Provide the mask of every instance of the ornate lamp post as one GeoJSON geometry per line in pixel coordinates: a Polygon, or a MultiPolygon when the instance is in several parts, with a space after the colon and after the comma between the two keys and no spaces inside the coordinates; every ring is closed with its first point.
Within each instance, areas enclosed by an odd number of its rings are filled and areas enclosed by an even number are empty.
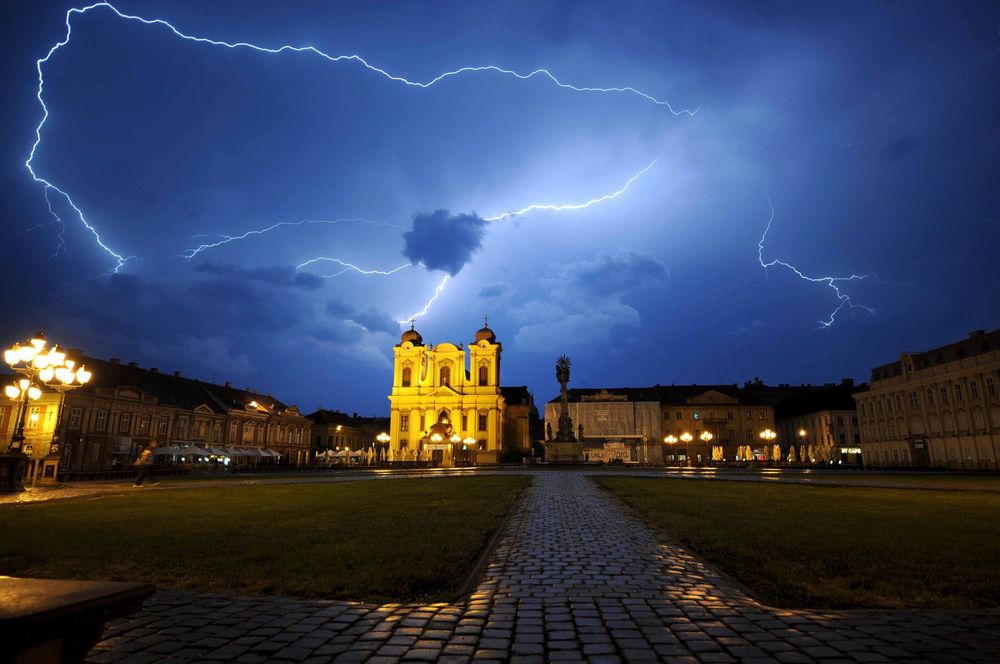
{"type": "Polygon", "coordinates": [[[664,443],[668,445],[670,450],[670,456],[672,461],[675,461],[674,447],[673,446],[677,443],[678,439],[676,436],[668,435],[663,438],[664,443]]]}
{"type": "MultiPolygon", "coordinates": [[[[16,343],[4,351],[4,360],[11,369],[21,376],[15,383],[5,387],[5,393],[10,399],[19,399],[19,406],[17,422],[5,455],[0,460],[0,484],[5,490],[16,491],[24,489],[21,480],[26,462],[23,452],[25,438],[24,431],[29,402],[40,398],[46,389],[62,393],[87,383],[92,375],[83,365],[77,367],[76,361],[68,357],[56,344],[46,351],[47,341],[40,331],[25,344],[16,343]]],[[[64,401],[60,397],[55,428],[51,442],[49,456],[59,459],[59,432],[64,401]]]]}
{"type": "Polygon", "coordinates": [[[772,445],[777,436],[776,432],[768,428],[761,432],[759,436],[765,443],[765,445],[772,445]]]}
{"type": "Polygon", "coordinates": [[[690,433],[685,431],[681,434],[680,439],[685,445],[686,465],[690,465],[690,454],[688,445],[690,444],[693,439],[693,437],[690,433]]]}

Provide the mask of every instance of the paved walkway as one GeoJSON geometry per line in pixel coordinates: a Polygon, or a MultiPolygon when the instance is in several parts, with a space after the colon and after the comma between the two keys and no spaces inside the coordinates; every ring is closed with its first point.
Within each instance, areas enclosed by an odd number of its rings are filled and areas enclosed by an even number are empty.
{"type": "Polygon", "coordinates": [[[109,627],[89,662],[284,661],[346,661],[393,662],[404,660],[477,661],[562,661],[793,662],[830,661],[882,662],[909,660],[952,662],[1000,660],[1000,616],[925,612],[820,612],[775,610],[759,605],[683,548],[666,544],[578,471],[539,473],[490,559],[478,588],[465,600],[452,604],[367,604],[264,598],[245,598],[172,591],[159,591],[140,612],[109,627]]]}

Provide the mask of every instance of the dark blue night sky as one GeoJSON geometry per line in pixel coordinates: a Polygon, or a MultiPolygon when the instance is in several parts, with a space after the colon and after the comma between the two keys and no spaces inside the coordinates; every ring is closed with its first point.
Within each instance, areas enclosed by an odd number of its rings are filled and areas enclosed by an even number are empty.
{"type": "Polygon", "coordinates": [[[491,65],[526,73],[542,67],[574,87],[634,87],[674,109],[629,92],[584,92],[561,88],[542,75],[525,80],[489,71],[456,74],[426,88],[393,81],[352,61],[331,62],[311,53],[265,53],[182,40],[165,27],[122,19],[105,6],[72,16],[72,38],[43,65],[47,118],[32,164],[36,174],[68,194],[110,250],[130,259],[119,269],[57,191],[36,183],[25,166],[41,117],[36,64],[66,33],[67,3],[4,2],[0,199],[2,206],[0,337],[8,343],[43,328],[51,339],[92,353],[271,392],[306,409],[321,405],[369,413],[387,413],[391,351],[406,318],[422,309],[447,274],[446,288],[415,325],[428,342],[470,341],[486,313],[504,346],[503,383],[530,385],[539,401],[555,394],[551,362],[562,352],[573,357],[576,387],[696,382],[826,382],[849,376],[864,380],[873,365],[1000,324],[1000,4],[993,2],[791,2],[505,3],[119,2],[120,12],[167,21],[187,35],[267,47],[314,46],[331,55],[356,54],[390,74],[421,83],[462,67],[491,65]],[[533,205],[579,204],[617,191],[655,160],[621,195],[580,210],[537,210],[493,222],[488,219],[533,205]],[[844,307],[828,284],[801,280],[785,263],[811,277],[878,275],[837,285],[851,300],[844,307]],[[200,246],[276,225],[272,230],[191,253],[200,246]],[[757,248],[772,213],[774,218],[760,254],[757,248]]]}

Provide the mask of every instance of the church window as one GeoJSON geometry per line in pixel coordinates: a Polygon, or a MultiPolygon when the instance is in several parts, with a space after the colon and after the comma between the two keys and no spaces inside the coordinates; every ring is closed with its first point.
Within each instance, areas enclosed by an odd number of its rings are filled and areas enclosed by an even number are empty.
{"type": "Polygon", "coordinates": [[[411,386],[412,371],[410,367],[404,367],[402,373],[402,386],[407,387],[411,386]]]}
{"type": "Polygon", "coordinates": [[[404,414],[400,416],[400,431],[404,432],[408,431],[409,423],[409,414],[404,414]]]}
{"type": "Polygon", "coordinates": [[[450,366],[444,366],[440,368],[439,376],[439,380],[440,384],[446,386],[450,385],[450,366]]]}
{"type": "Polygon", "coordinates": [[[468,431],[468,415],[463,413],[462,418],[462,431],[468,431]]]}
{"type": "Polygon", "coordinates": [[[420,431],[424,431],[426,427],[425,426],[425,416],[422,412],[419,417],[419,429],[420,431]]]}
{"type": "Polygon", "coordinates": [[[487,431],[487,414],[478,414],[478,431],[487,431]]]}
{"type": "Polygon", "coordinates": [[[488,367],[485,365],[481,365],[478,370],[478,383],[480,386],[484,386],[488,385],[488,367]]]}

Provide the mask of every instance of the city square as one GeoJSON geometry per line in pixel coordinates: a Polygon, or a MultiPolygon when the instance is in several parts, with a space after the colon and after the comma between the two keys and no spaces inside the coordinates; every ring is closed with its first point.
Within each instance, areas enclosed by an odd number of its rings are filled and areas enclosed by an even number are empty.
{"type": "Polygon", "coordinates": [[[2,7],[5,40],[2,205],[0,351],[0,661],[13,664],[234,662],[997,662],[1000,658],[1000,277],[993,267],[1000,236],[997,7],[988,3],[621,2],[401,3],[14,1],[2,7]]]}

